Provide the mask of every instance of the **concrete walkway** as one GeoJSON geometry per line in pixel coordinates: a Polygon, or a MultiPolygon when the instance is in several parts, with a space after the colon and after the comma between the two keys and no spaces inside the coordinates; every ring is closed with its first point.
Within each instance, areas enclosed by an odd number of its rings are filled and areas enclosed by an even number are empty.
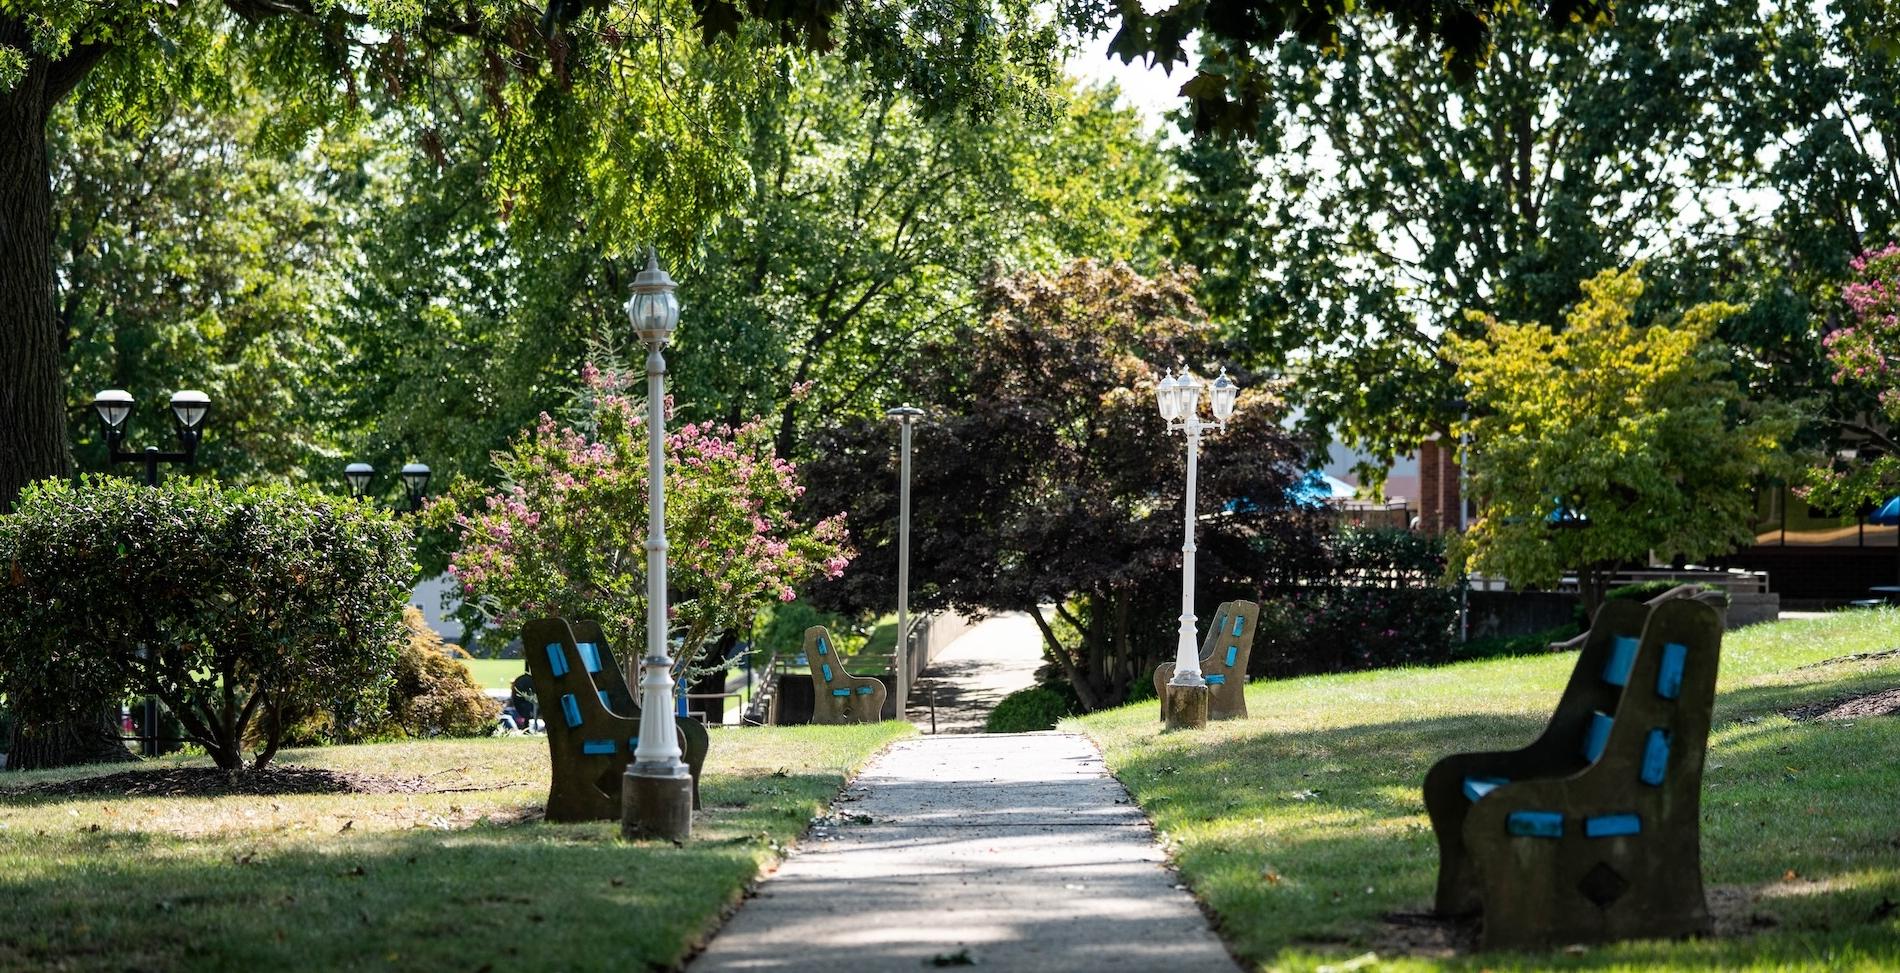
{"type": "Polygon", "coordinates": [[[968,962],[995,970],[1234,972],[1237,968],[1164,861],[1147,822],[1087,739],[1068,733],[925,737],[901,742],[871,764],[834,808],[835,823],[817,829],[726,925],[690,967],[691,971],[907,971],[968,962]]]}
{"type": "Polygon", "coordinates": [[[1042,637],[1033,619],[1024,613],[1007,613],[987,619],[946,647],[924,672],[909,707],[910,721],[926,732],[931,732],[931,709],[934,704],[936,733],[981,733],[990,711],[1006,695],[1033,685],[1035,671],[1042,663],[1042,637]]]}

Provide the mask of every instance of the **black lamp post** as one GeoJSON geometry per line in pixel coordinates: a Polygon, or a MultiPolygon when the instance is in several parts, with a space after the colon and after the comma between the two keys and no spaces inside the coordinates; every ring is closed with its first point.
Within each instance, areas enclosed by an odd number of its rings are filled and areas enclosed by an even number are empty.
{"type": "MultiPolygon", "coordinates": [[[[409,505],[402,512],[419,513],[425,500],[432,472],[427,465],[413,462],[405,465],[399,473],[409,505]]],[[[368,463],[356,462],[345,466],[344,475],[352,497],[363,498],[377,471],[368,463]]]]}
{"type": "MultiPolygon", "coordinates": [[[[135,406],[135,398],[123,389],[107,389],[96,393],[93,405],[103,424],[110,463],[133,462],[145,464],[145,484],[155,487],[159,481],[159,465],[164,462],[192,464],[203,433],[203,425],[210,407],[209,397],[200,390],[182,390],[174,393],[169,400],[180,448],[175,451],[162,451],[151,445],[139,452],[122,449],[129,418],[135,406]]],[[[158,700],[148,695],[142,706],[142,736],[138,738],[145,756],[156,757],[159,751],[158,700]]]]}
{"type": "Polygon", "coordinates": [[[210,407],[209,397],[200,390],[183,390],[172,394],[169,404],[174,417],[180,448],[175,451],[162,451],[151,445],[140,451],[127,451],[122,448],[128,420],[135,405],[134,396],[122,389],[107,389],[97,393],[92,403],[102,422],[111,462],[136,462],[145,464],[147,485],[158,485],[160,463],[192,463],[203,433],[203,425],[210,407]]]}

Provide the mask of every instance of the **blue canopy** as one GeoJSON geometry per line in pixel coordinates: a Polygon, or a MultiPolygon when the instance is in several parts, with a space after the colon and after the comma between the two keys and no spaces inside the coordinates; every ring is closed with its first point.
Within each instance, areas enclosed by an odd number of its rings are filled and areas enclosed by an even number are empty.
{"type": "Polygon", "coordinates": [[[1875,525],[1888,526],[1900,525],[1900,495],[1890,499],[1869,517],[1868,522],[1875,525]]]}
{"type": "Polygon", "coordinates": [[[1301,481],[1289,490],[1289,499],[1298,506],[1317,507],[1324,506],[1328,500],[1338,498],[1352,498],[1355,494],[1354,486],[1317,470],[1312,470],[1301,481]]]}

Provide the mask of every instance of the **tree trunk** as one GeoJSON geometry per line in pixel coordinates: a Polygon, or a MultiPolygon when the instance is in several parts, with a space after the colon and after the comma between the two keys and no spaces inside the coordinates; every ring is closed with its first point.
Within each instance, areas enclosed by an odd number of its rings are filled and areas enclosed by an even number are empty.
{"type": "MultiPolygon", "coordinates": [[[[45,128],[52,107],[98,59],[97,51],[73,52],[66,64],[50,64],[44,57],[28,52],[26,73],[14,87],[0,89],[0,514],[10,510],[22,488],[37,479],[69,476],[72,463],[66,437],[65,388],[60,326],[55,311],[52,253],[52,200],[45,128]]],[[[100,712],[56,724],[32,726],[16,723],[8,755],[8,767],[24,769],[135,759],[123,745],[117,727],[100,712]]],[[[0,16],[0,45],[27,52],[34,50],[21,20],[0,16]]]]}
{"type": "Polygon", "coordinates": [[[90,717],[77,717],[61,723],[29,725],[25,720],[15,720],[6,757],[6,769],[11,770],[33,770],[92,763],[133,762],[139,759],[125,745],[118,729],[101,707],[90,717]]]}
{"type": "MultiPolygon", "coordinates": [[[[0,512],[10,509],[22,487],[37,479],[68,476],[71,466],[66,434],[65,393],[59,324],[55,312],[52,254],[52,202],[45,127],[56,90],[48,87],[52,68],[44,58],[29,55],[27,74],[10,90],[0,89],[0,512]]],[[[18,21],[0,18],[0,45],[31,50],[18,21]]]]}

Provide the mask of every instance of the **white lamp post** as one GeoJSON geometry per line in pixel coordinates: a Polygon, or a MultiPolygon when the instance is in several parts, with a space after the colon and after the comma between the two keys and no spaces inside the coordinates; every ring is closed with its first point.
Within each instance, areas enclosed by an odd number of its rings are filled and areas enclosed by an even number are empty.
{"type": "Polygon", "coordinates": [[[908,608],[909,573],[910,493],[911,444],[913,423],[924,414],[923,410],[908,405],[888,410],[887,417],[897,420],[900,425],[900,486],[898,595],[899,599],[896,656],[894,662],[896,676],[895,717],[900,720],[905,719],[911,672],[908,608]]]}
{"type": "Polygon", "coordinates": [[[1158,409],[1171,431],[1183,432],[1187,445],[1182,603],[1175,672],[1162,703],[1168,729],[1204,727],[1207,721],[1208,689],[1199,668],[1197,640],[1197,619],[1194,613],[1196,495],[1200,439],[1206,431],[1224,428],[1234,409],[1238,388],[1223,372],[1207,391],[1214,422],[1200,419],[1203,383],[1184,367],[1178,377],[1169,378],[1164,374],[1156,389],[1158,409]]]}
{"type": "Polygon", "coordinates": [[[640,734],[633,761],[623,779],[623,837],[682,840],[690,836],[692,820],[691,777],[682,759],[673,718],[673,681],[667,641],[667,543],[664,524],[664,360],[661,352],[677,325],[680,309],[674,280],[658,265],[656,252],[650,249],[645,268],[635,277],[626,310],[636,334],[647,346],[649,485],[647,552],[647,654],[642,661],[640,734]]]}

